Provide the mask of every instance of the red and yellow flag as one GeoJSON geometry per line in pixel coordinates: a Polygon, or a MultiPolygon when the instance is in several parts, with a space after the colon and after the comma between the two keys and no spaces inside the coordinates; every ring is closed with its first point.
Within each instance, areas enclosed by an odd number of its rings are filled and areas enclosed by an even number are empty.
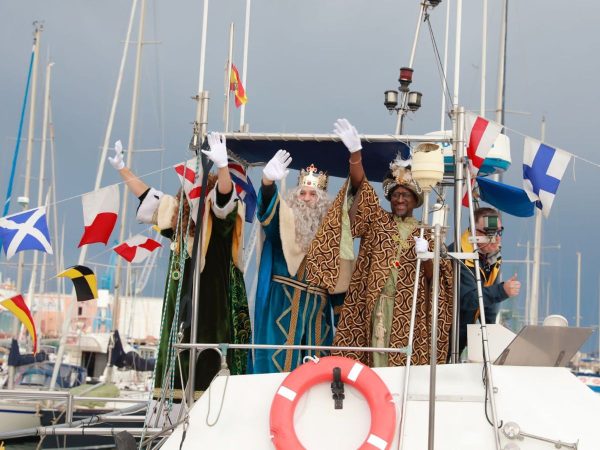
{"type": "Polygon", "coordinates": [[[230,91],[235,92],[235,105],[239,108],[243,104],[247,103],[247,98],[245,92],[245,90],[243,86],[236,66],[233,64],[231,65],[230,86],[230,91]]]}
{"type": "Polygon", "coordinates": [[[17,295],[6,300],[0,301],[0,305],[4,306],[7,309],[21,321],[28,331],[33,341],[33,354],[37,353],[37,335],[35,325],[29,309],[21,295],[17,295]]]}

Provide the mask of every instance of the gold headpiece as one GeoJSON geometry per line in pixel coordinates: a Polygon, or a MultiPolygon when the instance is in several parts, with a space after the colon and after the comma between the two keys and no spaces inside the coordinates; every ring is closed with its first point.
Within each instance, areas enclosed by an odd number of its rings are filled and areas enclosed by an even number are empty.
{"type": "Polygon", "coordinates": [[[301,186],[311,187],[325,191],[326,191],[328,182],[328,175],[321,171],[317,172],[318,169],[312,164],[305,169],[301,169],[299,174],[298,185],[301,186]]]}

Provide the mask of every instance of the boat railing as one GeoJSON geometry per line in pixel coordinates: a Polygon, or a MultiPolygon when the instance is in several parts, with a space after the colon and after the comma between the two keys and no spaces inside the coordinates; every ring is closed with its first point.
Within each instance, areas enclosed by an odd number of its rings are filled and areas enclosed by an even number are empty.
{"type": "Polygon", "coordinates": [[[20,390],[12,390],[6,389],[0,391],[0,399],[10,399],[48,401],[54,404],[59,403],[65,404],[65,422],[69,424],[73,423],[73,415],[74,405],[78,402],[95,402],[128,403],[140,403],[138,399],[125,398],[103,397],[93,397],[72,395],[69,391],[60,391],[20,390]]]}

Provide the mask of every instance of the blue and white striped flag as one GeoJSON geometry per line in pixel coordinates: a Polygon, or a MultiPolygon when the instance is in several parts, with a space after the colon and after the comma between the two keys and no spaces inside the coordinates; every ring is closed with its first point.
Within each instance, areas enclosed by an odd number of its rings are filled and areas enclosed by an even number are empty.
{"type": "Polygon", "coordinates": [[[16,253],[25,250],[40,250],[52,254],[50,239],[46,218],[46,207],[42,207],[7,216],[0,218],[0,236],[4,250],[8,260],[16,253]]]}
{"type": "Polygon", "coordinates": [[[548,217],[561,180],[570,160],[571,154],[560,149],[551,147],[539,141],[526,136],[524,147],[523,170],[523,186],[530,200],[536,203],[537,208],[541,209],[545,217],[548,217]]]}

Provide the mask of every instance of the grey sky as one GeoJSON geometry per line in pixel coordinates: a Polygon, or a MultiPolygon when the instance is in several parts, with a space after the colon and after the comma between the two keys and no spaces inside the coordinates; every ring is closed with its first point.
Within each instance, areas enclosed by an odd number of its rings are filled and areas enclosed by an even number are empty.
{"type": "MultiPolygon", "coordinates": [[[[398,68],[407,64],[418,12],[418,1],[364,0],[253,0],[249,52],[247,119],[253,132],[330,132],[334,119],[346,116],[363,134],[390,133],[396,121],[383,107],[383,90],[397,88],[398,68]]],[[[131,3],[124,1],[15,1],[1,0],[0,5],[0,181],[0,196],[4,200],[14,146],[32,40],[32,21],[44,20],[38,95],[37,137],[41,137],[41,120],[44,67],[48,54],[54,62],[52,92],[58,166],[58,199],[65,199],[91,190],[109,112],[131,3]]],[[[512,145],[513,164],[504,181],[520,187],[523,138],[512,130],[538,138],[542,114],[547,118],[547,142],[595,162],[600,162],[594,137],[600,125],[596,110],[600,97],[596,81],[599,68],[600,38],[597,29],[600,7],[595,1],[510,1],[507,73],[507,109],[530,113],[526,115],[507,114],[506,122],[512,145]]],[[[163,166],[186,159],[195,105],[190,99],[197,89],[202,1],[148,1],[145,40],[161,42],[144,48],[139,125],[135,147],[150,148],[165,146],[163,166]]],[[[597,233],[600,169],[576,160],[567,170],[549,219],[544,222],[544,245],[561,244],[561,250],[544,250],[543,259],[551,265],[542,269],[543,300],[547,280],[551,279],[551,313],[562,313],[575,322],[576,251],[583,251],[582,296],[582,325],[598,324],[598,270],[594,260],[600,249],[597,233]]],[[[214,1],[210,1],[205,88],[211,92],[209,129],[222,131],[223,73],[226,56],[228,23],[236,22],[235,61],[241,71],[244,0],[214,1]]],[[[406,121],[405,132],[413,134],[437,130],[440,125],[440,82],[427,29],[423,28],[418,47],[413,88],[424,93],[422,109],[406,121]]],[[[481,1],[464,0],[459,104],[478,111],[481,39],[481,1]]],[[[487,109],[495,109],[499,32],[500,2],[490,2],[488,58],[487,109]]],[[[507,218],[503,252],[506,259],[523,259],[526,251],[515,244],[533,240],[533,220],[507,218]]],[[[80,199],[62,203],[58,213],[66,223],[67,241],[65,247],[67,262],[77,260],[75,248],[82,231],[80,199]]],[[[134,51],[132,46],[112,139],[127,141],[134,51]]],[[[134,169],[140,175],[160,168],[159,154],[135,154],[134,169]]],[[[444,2],[430,14],[438,46],[443,52],[445,8],[444,2]]],[[[26,143],[22,144],[14,195],[22,194],[26,143]]],[[[506,277],[516,270],[524,283],[525,267],[507,263],[503,270],[506,277]]],[[[103,247],[96,244],[90,252],[93,262],[106,261],[103,247]]],[[[119,181],[117,175],[107,165],[103,186],[119,181]]],[[[177,178],[167,170],[164,181],[166,190],[174,188],[177,178]]],[[[453,88],[453,54],[449,58],[449,85],[453,88]]],[[[158,175],[147,178],[149,184],[161,183],[158,175]]],[[[525,295],[521,295],[516,303],[522,312],[525,295]]],[[[596,349],[598,339],[593,337],[587,347],[596,349]]],[[[10,275],[1,256],[0,271],[10,275]]],[[[30,198],[37,203],[35,183],[30,198]]],[[[232,113],[233,123],[238,124],[238,112],[232,113]]],[[[452,24],[450,44],[454,45],[454,28],[452,24]]],[[[132,223],[131,233],[143,229],[132,223]]],[[[31,171],[37,178],[38,160],[31,171]]],[[[542,301],[540,317],[546,312],[542,301]]],[[[453,1],[451,24],[455,20],[453,1]]]]}

